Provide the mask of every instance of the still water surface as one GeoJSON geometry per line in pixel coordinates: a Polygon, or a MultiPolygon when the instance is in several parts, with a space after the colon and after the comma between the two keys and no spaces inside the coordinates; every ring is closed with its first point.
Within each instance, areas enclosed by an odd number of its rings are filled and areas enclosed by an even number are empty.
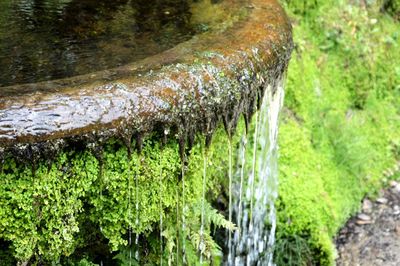
{"type": "Polygon", "coordinates": [[[204,24],[196,12],[204,9],[199,7],[199,2],[206,1],[207,12],[212,13],[213,8],[219,12],[218,8],[219,2],[207,0],[188,1],[184,0],[32,0],[0,0],[0,87],[69,77],[120,66],[158,53],[189,39],[195,34],[208,29],[207,20],[204,24]]]}

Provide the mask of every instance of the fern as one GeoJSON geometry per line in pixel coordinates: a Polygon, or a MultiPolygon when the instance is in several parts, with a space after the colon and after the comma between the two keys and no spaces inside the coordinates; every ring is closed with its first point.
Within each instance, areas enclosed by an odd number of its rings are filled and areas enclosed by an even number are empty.
{"type": "Polygon", "coordinates": [[[212,223],[214,226],[224,228],[228,230],[233,231],[237,229],[235,224],[225,219],[225,217],[210,205],[206,200],[203,207],[200,201],[193,205],[193,210],[192,214],[196,217],[190,217],[195,219],[192,219],[198,221],[188,226],[190,234],[189,236],[192,244],[206,259],[210,260],[214,257],[221,257],[221,249],[218,245],[213,239],[210,234],[210,227],[212,223]],[[205,221],[203,235],[201,232],[200,224],[197,222],[202,219],[201,218],[203,208],[205,221]]]}
{"type": "Polygon", "coordinates": [[[235,224],[230,221],[226,220],[224,216],[221,214],[215,209],[210,206],[208,202],[206,205],[205,203],[205,217],[207,217],[207,220],[210,225],[212,222],[215,226],[224,228],[231,231],[237,230],[237,228],[235,224]]]}

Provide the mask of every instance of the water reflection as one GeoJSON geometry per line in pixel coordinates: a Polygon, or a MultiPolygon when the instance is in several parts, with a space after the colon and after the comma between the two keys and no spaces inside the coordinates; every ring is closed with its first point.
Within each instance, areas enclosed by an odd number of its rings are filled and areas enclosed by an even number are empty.
{"type": "Polygon", "coordinates": [[[35,82],[66,77],[86,73],[118,66],[158,53],[190,38],[195,32],[195,27],[191,22],[190,2],[186,0],[45,0],[1,0],[0,5],[0,87],[16,84],[35,82]]]}

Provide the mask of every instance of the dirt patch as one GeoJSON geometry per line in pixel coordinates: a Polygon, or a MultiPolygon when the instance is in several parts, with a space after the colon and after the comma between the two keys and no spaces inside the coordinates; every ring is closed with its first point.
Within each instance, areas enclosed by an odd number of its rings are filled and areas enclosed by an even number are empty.
{"type": "Polygon", "coordinates": [[[377,266],[383,265],[388,266],[395,266],[400,265],[400,183],[392,181],[390,188],[381,192],[381,196],[374,201],[367,198],[363,200],[363,204],[361,212],[349,220],[344,228],[339,233],[336,240],[337,250],[338,254],[337,265],[342,266],[372,265],[377,266]]]}

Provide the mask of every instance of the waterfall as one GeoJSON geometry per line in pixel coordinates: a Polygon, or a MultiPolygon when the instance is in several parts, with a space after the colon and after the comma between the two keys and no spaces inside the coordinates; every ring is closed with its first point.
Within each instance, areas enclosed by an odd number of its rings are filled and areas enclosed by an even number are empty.
{"type": "Polygon", "coordinates": [[[200,243],[198,248],[200,252],[200,265],[203,265],[203,253],[205,249],[204,233],[205,217],[204,203],[205,201],[206,184],[207,176],[207,171],[208,155],[206,150],[203,155],[204,159],[203,160],[203,173],[202,188],[202,192],[201,211],[201,219],[200,238],[200,243]]]}
{"type": "Polygon", "coordinates": [[[160,218],[159,227],[160,251],[160,266],[163,266],[163,205],[162,201],[163,193],[163,187],[162,183],[163,175],[163,170],[161,167],[159,175],[159,204],[160,218]]]}
{"type": "Polygon", "coordinates": [[[229,249],[228,259],[226,264],[238,266],[241,265],[273,265],[273,249],[275,241],[276,217],[275,203],[278,193],[277,143],[279,114],[282,106],[284,94],[283,82],[279,81],[276,87],[268,86],[263,97],[261,107],[255,116],[255,128],[253,139],[248,140],[246,135],[243,136],[240,144],[238,160],[235,178],[234,192],[235,198],[232,208],[236,217],[237,225],[239,229],[235,234],[234,238],[228,243],[229,249]],[[253,153],[252,162],[246,162],[245,155],[247,149],[251,149],[253,153]]]}
{"type": "MultiPolygon", "coordinates": [[[[182,265],[186,265],[186,222],[185,218],[186,212],[185,191],[185,162],[186,161],[182,160],[181,165],[182,185],[182,210],[181,214],[182,232],[182,265]]],[[[177,263],[179,263],[179,260],[177,260],[177,263]]],[[[178,251],[179,253],[179,248],[178,251]]]]}

